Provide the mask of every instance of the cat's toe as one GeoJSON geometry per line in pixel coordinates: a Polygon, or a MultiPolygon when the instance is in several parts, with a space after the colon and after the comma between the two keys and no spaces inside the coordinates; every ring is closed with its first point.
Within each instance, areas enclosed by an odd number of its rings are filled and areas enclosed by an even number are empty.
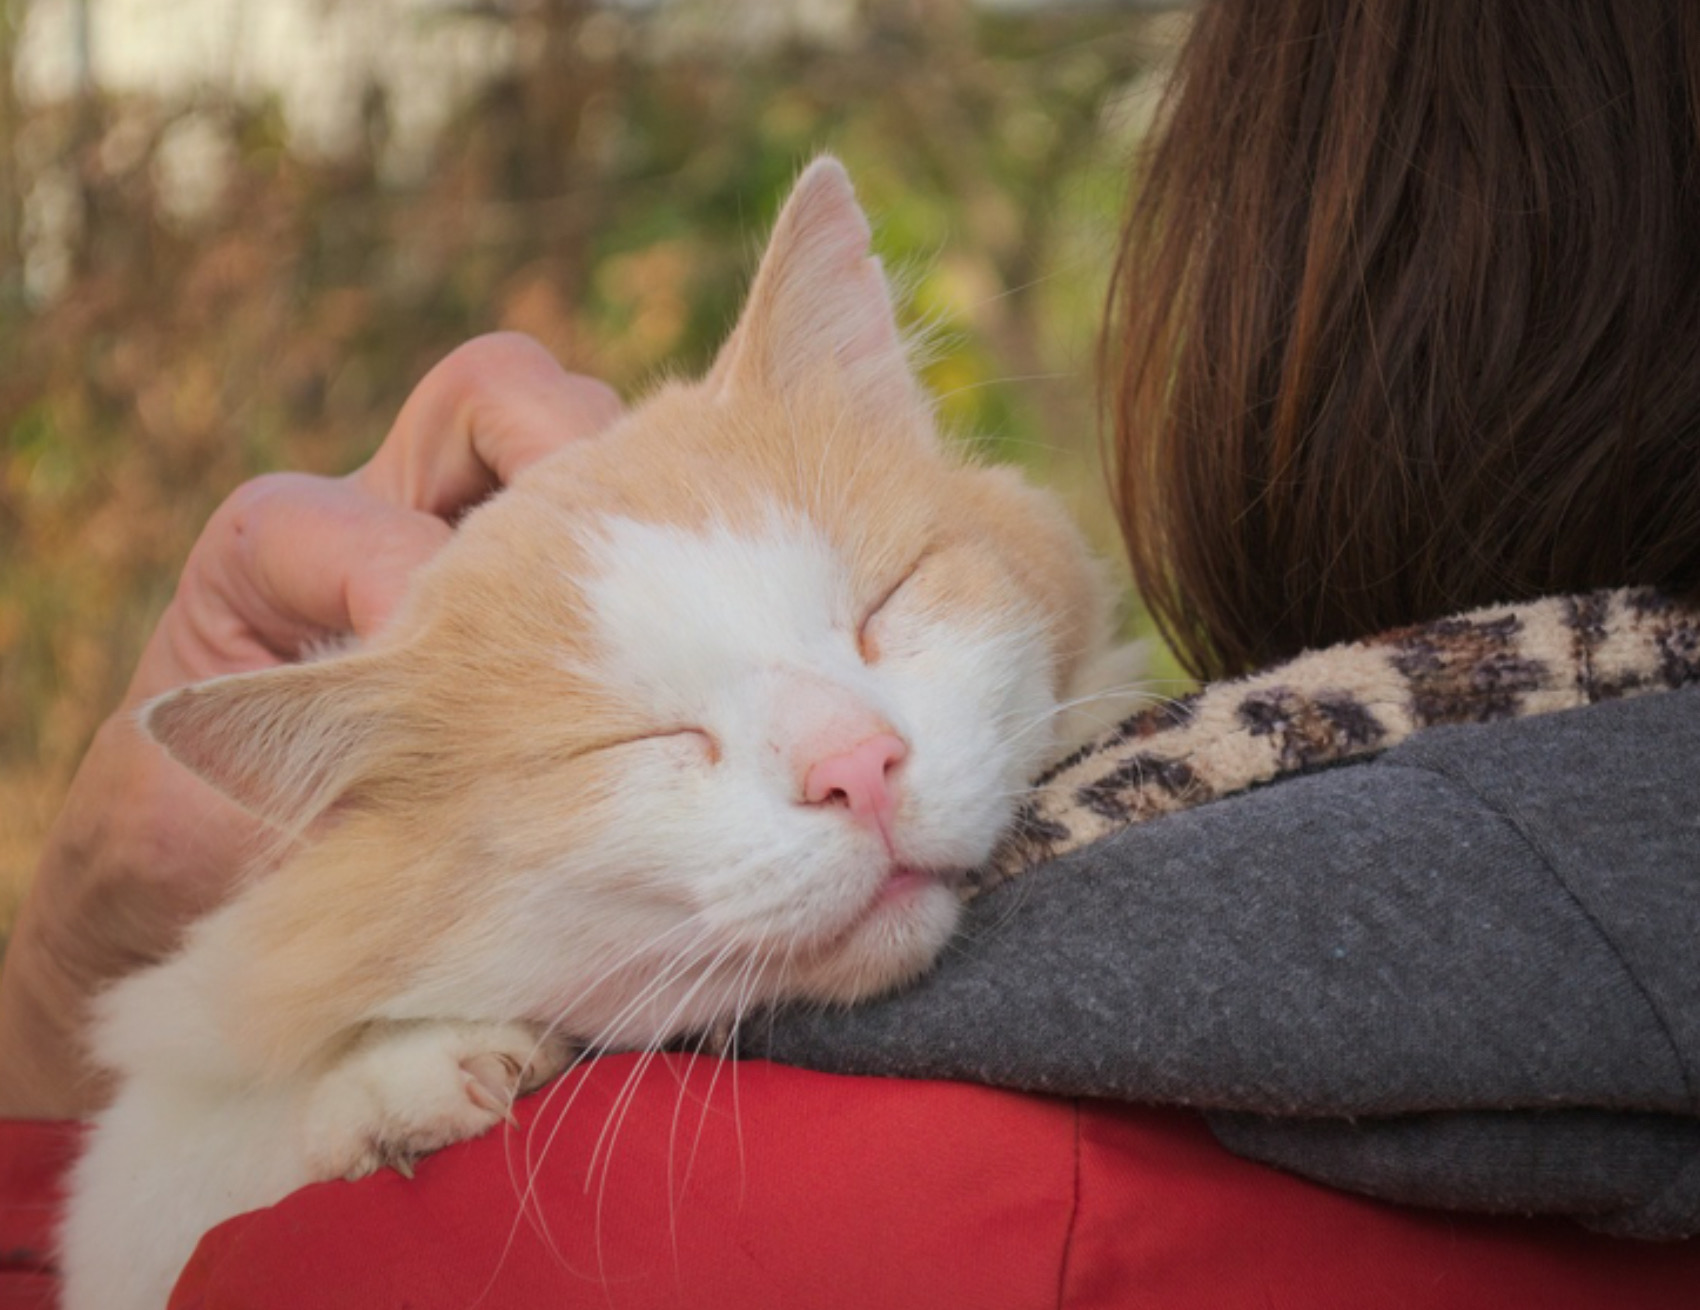
{"type": "Polygon", "coordinates": [[[512,1110],[512,1103],[519,1091],[522,1073],[521,1065],[505,1054],[484,1052],[462,1061],[465,1093],[474,1105],[503,1119],[511,1125],[517,1125],[512,1110]]]}
{"type": "Polygon", "coordinates": [[[530,1025],[508,1025],[516,1030],[519,1039],[504,1049],[484,1049],[461,1060],[466,1095],[475,1105],[512,1124],[514,1120],[512,1106],[517,1097],[531,1092],[557,1076],[571,1063],[576,1048],[556,1034],[548,1033],[533,1037],[530,1025]]]}
{"type": "Polygon", "coordinates": [[[518,1095],[528,1094],[559,1076],[572,1064],[579,1054],[579,1048],[562,1035],[552,1031],[545,1031],[538,1036],[521,1070],[518,1095]]]}
{"type": "Polygon", "coordinates": [[[439,1149],[482,1134],[501,1121],[513,1122],[513,1100],[558,1074],[572,1058],[571,1046],[529,1024],[444,1023],[393,1025],[370,1033],[322,1077],[308,1104],[304,1125],[309,1160],[317,1177],[358,1179],[386,1166],[411,1178],[414,1161],[439,1149]]]}

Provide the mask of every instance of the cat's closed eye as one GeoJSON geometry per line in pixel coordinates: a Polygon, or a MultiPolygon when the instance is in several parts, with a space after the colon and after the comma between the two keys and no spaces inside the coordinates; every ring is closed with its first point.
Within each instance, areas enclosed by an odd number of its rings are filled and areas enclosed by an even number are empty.
{"type": "Polygon", "coordinates": [[[601,743],[594,750],[608,750],[644,744],[663,744],[675,749],[683,761],[718,764],[722,756],[720,744],[712,734],[703,729],[691,726],[682,725],[662,727],[601,743]]]}
{"type": "Polygon", "coordinates": [[[883,591],[865,613],[857,628],[856,645],[863,662],[870,665],[878,662],[882,653],[877,630],[877,621],[895,598],[914,578],[927,558],[927,551],[923,553],[883,591]]]}

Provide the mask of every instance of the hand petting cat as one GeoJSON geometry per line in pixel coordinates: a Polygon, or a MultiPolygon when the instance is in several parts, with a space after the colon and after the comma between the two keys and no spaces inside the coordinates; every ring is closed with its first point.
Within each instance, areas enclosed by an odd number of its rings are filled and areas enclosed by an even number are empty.
{"type": "Polygon", "coordinates": [[[383,624],[414,571],[448,539],[454,518],[543,455],[608,426],[622,411],[616,394],[597,380],[564,372],[540,344],[514,333],[475,338],[445,357],[414,390],[373,459],[344,479],[273,473],[243,485],[215,513],[190,554],[178,587],[144,651],[123,703],[99,730],[75,778],[20,915],[0,977],[0,1117],[83,1117],[102,1104],[107,1088],[81,1055],[87,1000],[114,979],[169,954],[187,923],[221,902],[258,845],[259,823],[169,758],[137,730],[135,708],[167,690],[221,674],[262,669],[291,661],[311,644],[349,632],[365,637],[383,624]]]}

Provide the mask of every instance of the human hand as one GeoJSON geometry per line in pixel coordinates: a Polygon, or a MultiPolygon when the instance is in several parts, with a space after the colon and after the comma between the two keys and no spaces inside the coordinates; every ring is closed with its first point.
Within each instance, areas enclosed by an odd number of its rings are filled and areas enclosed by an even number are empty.
{"type": "Polygon", "coordinates": [[[311,642],[341,633],[369,636],[401,600],[411,573],[449,539],[453,517],[559,446],[603,429],[621,414],[617,396],[599,381],[565,373],[540,345],[520,335],[496,334],[468,342],[440,362],[411,394],[375,456],[358,471],[339,479],[286,473],[263,476],[238,488],[213,515],[191,552],[174,596],[149,640],[121,707],[101,726],[76,775],[20,913],[0,975],[0,1117],[86,1116],[104,1100],[103,1080],[87,1063],[81,1039],[89,998],[117,978],[168,955],[190,921],[222,902],[263,845],[263,825],[170,759],[138,730],[134,711],[152,697],[190,682],[290,662],[311,642]]]}

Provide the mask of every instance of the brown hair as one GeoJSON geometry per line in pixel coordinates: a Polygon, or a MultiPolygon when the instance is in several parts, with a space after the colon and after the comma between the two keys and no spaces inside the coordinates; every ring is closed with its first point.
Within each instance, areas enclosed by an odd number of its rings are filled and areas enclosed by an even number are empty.
{"type": "Polygon", "coordinates": [[[1201,10],[1142,176],[1112,286],[1105,375],[1115,430],[1115,494],[1135,573],[1148,605],[1188,668],[1203,678],[1233,674],[1299,651],[1485,603],[1634,582],[1700,592],[1700,6],[1689,0],[1215,0],[1201,10]]]}

